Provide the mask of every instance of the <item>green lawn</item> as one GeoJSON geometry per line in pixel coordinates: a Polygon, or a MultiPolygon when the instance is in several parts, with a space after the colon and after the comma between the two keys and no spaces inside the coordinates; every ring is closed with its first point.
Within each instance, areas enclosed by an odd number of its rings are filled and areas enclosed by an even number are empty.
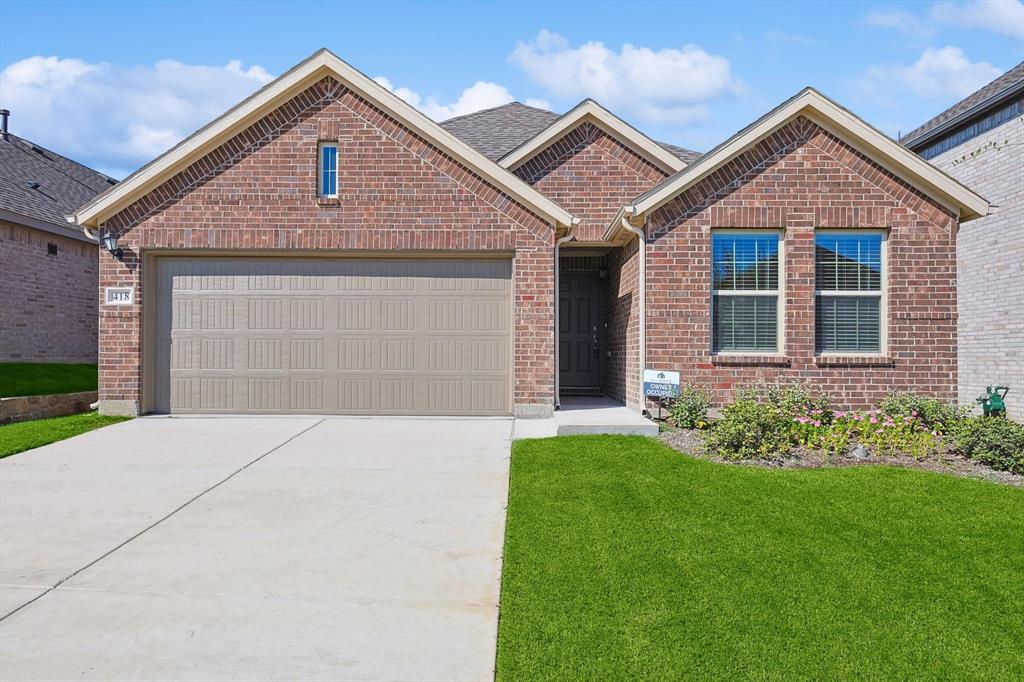
{"type": "Polygon", "coordinates": [[[503,574],[497,667],[499,680],[773,679],[931,679],[1022,680],[1024,671],[1024,490],[945,475],[882,466],[780,471],[712,463],[686,457],[653,440],[638,437],[585,436],[514,443],[503,574]]]}
{"type": "Polygon", "coordinates": [[[47,394],[80,392],[97,390],[97,365],[91,364],[42,363],[0,363],[0,397],[43,395],[47,394]]]}
{"type": "Polygon", "coordinates": [[[0,458],[15,454],[61,440],[128,419],[128,417],[114,416],[102,416],[94,412],[88,412],[68,416],[22,422],[0,426],[0,458]]]}

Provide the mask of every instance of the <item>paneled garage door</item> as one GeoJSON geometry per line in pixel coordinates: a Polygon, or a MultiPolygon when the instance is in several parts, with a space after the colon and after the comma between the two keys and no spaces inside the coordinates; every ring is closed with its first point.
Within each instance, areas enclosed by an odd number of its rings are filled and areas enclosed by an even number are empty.
{"type": "Polygon", "coordinates": [[[505,415],[511,412],[511,260],[267,259],[161,258],[157,260],[154,405],[157,412],[190,413],[466,414],[471,415],[505,415]]]}

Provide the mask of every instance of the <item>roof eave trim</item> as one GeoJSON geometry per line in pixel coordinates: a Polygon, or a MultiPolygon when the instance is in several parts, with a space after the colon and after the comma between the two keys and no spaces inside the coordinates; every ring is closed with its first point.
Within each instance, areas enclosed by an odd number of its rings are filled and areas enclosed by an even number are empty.
{"type": "Polygon", "coordinates": [[[71,225],[60,225],[2,208],[0,208],[0,221],[5,221],[25,227],[51,233],[55,235],[92,244],[97,243],[71,225]]]}
{"type": "Polygon", "coordinates": [[[973,118],[1011,99],[1016,95],[1024,92],[1024,79],[1012,84],[953,117],[944,121],[933,128],[913,138],[908,135],[899,142],[905,146],[915,151],[922,148],[973,118]]]}
{"type": "Polygon", "coordinates": [[[775,130],[801,115],[806,116],[839,137],[862,153],[909,182],[946,206],[964,222],[986,215],[989,211],[989,202],[911,151],[875,129],[813,89],[808,88],[733,137],[674,177],[668,179],[640,197],[633,205],[637,214],[647,214],[663,205],[693,184],[716,170],[775,130]]]}
{"type": "Polygon", "coordinates": [[[109,190],[79,209],[74,216],[77,223],[93,227],[155,188],[174,174],[243,130],[261,115],[272,110],[321,78],[330,75],[335,77],[443,150],[451,154],[548,221],[565,226],[571,225],[572,215],[509,172],[460,140],[410,105],[346,63],[328,50],[322,49],[281,76],[109,190]]]}
{"type": "Polygon", "coordinates": [[[569,132],[588,120],[644,158],[669,174],[677,172],[688,166],[684,161],[594,101],[585,100],[536,135],[501,157],[498,162],[502,167],[512,170],[522,165],[541,152],[569,132]]]}

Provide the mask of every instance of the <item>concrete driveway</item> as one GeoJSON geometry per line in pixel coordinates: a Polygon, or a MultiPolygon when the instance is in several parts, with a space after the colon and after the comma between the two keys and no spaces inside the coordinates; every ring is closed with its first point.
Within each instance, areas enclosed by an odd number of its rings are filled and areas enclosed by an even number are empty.
{"type": "Polygon", "coordinates": [[[482,680],[492,678],[512,419],[459,419],[227,417],[223,418],[146,418],[120,424],[0,461],[0,679],[263,680],[482,680]]]}

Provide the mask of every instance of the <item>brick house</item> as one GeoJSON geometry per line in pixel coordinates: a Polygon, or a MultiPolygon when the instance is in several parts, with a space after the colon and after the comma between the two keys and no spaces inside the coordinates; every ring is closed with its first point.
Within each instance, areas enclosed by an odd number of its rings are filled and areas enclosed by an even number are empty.
{"type": "Polygon", "coordinates": [[[998,208],[994,213],[963,226],[957,235],[958,351],[959,402],[972,405],[989,384],[1011,386],[1007,413],[1019,420],[1024,420],[1024,62],[901,138],[901,142],[942,170],[980,192],[998,208]]]}
{"type": "Polygon", "coordinates": [[[323,49],[77,212],[76,219],[91,234],[117,237],[120,258],[101,257],[100,401],[103,412],[193,412],[550,415],[562,396],[601,393],[641,409],[641,367],[680,370],[684,382],[711,387],[719,400],[757,378],[795,377],[825,388],[840,404],[865,405],[898,388],[954,396],[956,381],[955,235],[959,223],[988,213],[987,201],[813,90],[804,90],[705,155],[656,142],[589,99],[561,117],[516,103],[437,124],[323,49]]]}
{"type": "Polygon", "coordinates": [[[0,305],[0,361],[96,363],[97,359],[97,311],[98,263],[97,244],[67,219],[79,206],[115,184],[112,179],[8,131],[8,110],[0,112],[0,305]]]}

